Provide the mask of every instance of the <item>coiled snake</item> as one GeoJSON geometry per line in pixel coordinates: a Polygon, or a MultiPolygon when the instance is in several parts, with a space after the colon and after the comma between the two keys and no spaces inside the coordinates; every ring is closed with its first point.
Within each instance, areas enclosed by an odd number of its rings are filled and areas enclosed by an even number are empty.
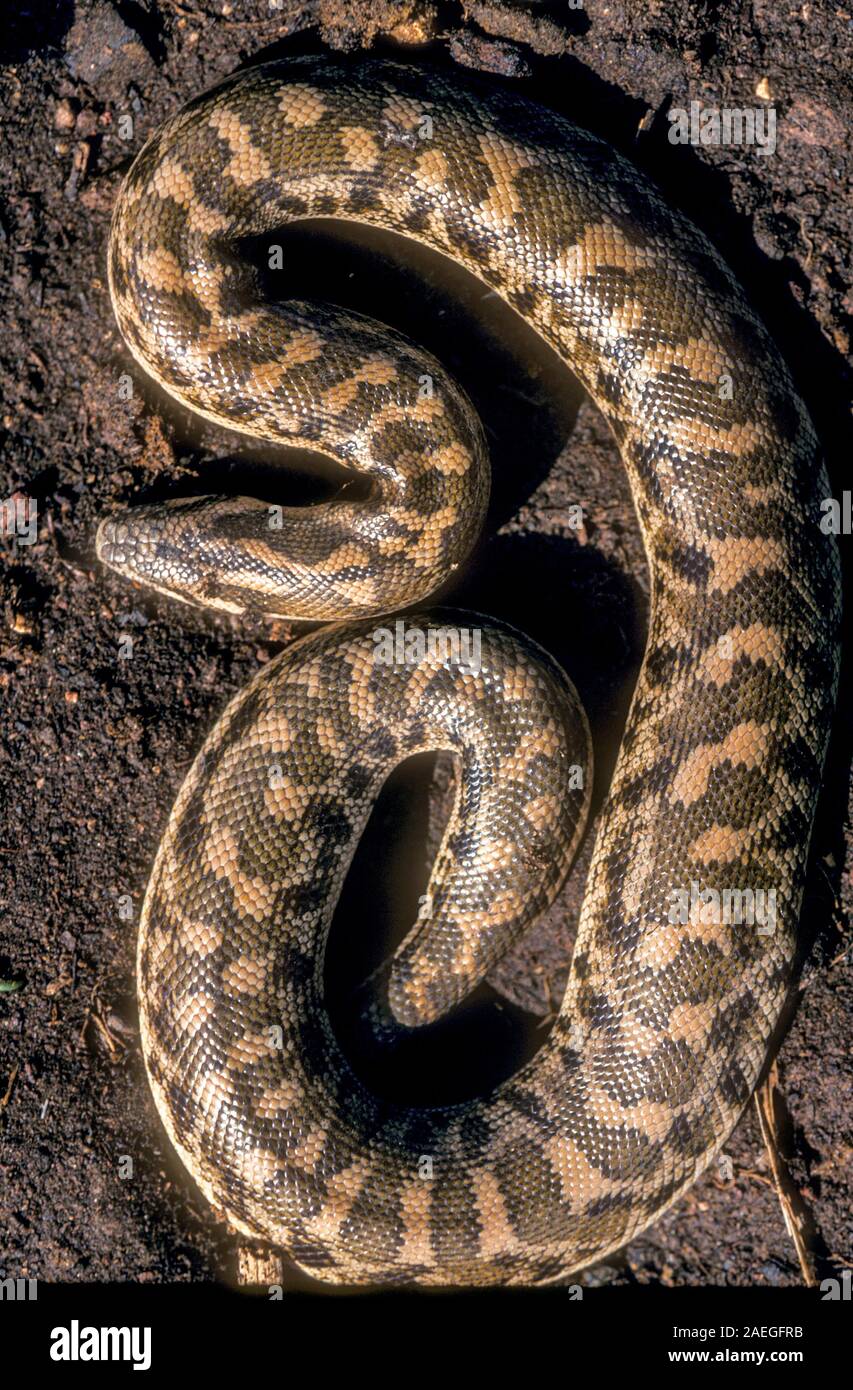
{"type": "Polygon", "coordinates": [[[713,248],[611,147],[495,84],[387,63],[303,59],[242,72],[193,102],[149,139],[125,180],[114,215],[108,262],[118,325],[136,359],[174,396],[217,422],[264,438],[316,448],[371,479],[370,497],[281,510],[250,499],[201,498],[140,507],[101,523],[98,554],[116,569],[185,601],[312,620],[349,619],[290,645],[228,707],[201,750],[174,807],[145,899],[137,962],[143,1044],[153,1093],[170,1138],[202,1190],[238,1230],[277,1244],[314,1277],[339,1283],[534,1284],[556,1280],[614,1250],[659,1217],[719,1152],[757,1081],[789,982],[807,851],[834,701],[840,581],[835,547],[818,525],[827,484],[813,428],[776,349],[713,248]],[[590,769],[585,720],[562,673],[523,637],[486,622],[476,665],[447,656],[429,614],[406,619],[422,636],[408,660],[379,660],[375,615],[418,603],[464,559],[481,524],[488,488],[482,433],[467,401],[434,361],[376,323],[336,308],[265,302],[239,241],[304,217],[359,219],[422,241],[479,274],[569,362],[606,416],[622,449],[649,558],[653,597],[647,650],[597,837],[565,1003],[545,1044],[526,1068],[485,1097],[455,1106],[413,1109],[373,1096],[344,1059],[323,1008],[322,963],[327,928],[356,843],[384,778],[413,750],[450,748],[459,759],[459,789],[421,917],[392,965],[388,1001],[401,1027],[435,1019],[468,991],[557,891],[581,828],[587,797],[572,769],[590,769]]]}

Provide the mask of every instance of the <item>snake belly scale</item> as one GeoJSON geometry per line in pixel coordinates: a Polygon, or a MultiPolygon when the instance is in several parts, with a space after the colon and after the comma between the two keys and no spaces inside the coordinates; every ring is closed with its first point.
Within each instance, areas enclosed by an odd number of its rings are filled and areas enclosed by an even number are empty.
{"type": "Polygon", "coordinates": [[[173,809],[145,899],[137,960],[142,1042],[153,1093],[170,1138],[204,1192],[238,1230],[278,1245],[310,1275],[342,1284],[532,1285],[557,1280],[614,1250],[655,1220],[706,1167],[727,1139],[759,1076],[791,978],[806,859],[837,686],[840,585],[837,552],[818,524],[828,485],[813,428],[776,348],[712,246],[608,145],[502,86],[388,62],[309,59],[269,64],[237,74],[178,113],[149,140],[127,175],[115,212],[109,252],[110,286],[120,331],[140,364],[181,402],[238,431],[318,449],[370,478],[370,496],[281,512],[277,531],[253,499],[199,498],[130,509],[101,523],[98,554],[122,573],[186,601],[333,623],[289,646],[235,699],[207,738],[173,809]],[[574,369],[609,421],[622,451],[650,564],[652,600],[647,649],[595,844],[565,1001],[546,1043],[528,1065],[488,1095],[453,1107],[413,1109],[372,1096],[342,1056],[323,1008],[321,959],[335,901],[376,791],[392,767],[418,748],[451,748],[460,770],[456,804],[429,884],[427,908],[393,962],[388,999],[400,1026],[419,1027],[460,999],[554,895],[570,861],[587,805],[567,774],[589,758],[585,720],[561,671],[522,636],[485,621],[477,671],[435,658],[378,666],[371,615],[420,603],[466,557],[482,521],[489,486],[482,432],[464,395],[420,349],[369,320],[330,306],[265,303],[240,240],[310,216],[359,220],[420,240],[469,268],[520,312],[574,369]],[[727,921],[719,906],[734,889],[774,902],[760,925],[727,921]]]}

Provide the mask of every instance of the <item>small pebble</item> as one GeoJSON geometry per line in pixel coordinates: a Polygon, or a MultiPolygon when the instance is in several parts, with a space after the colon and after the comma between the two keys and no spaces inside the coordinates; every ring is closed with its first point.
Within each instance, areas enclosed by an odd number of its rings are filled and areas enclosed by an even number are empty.
{"type": "Polygon", "coordinates": [[[54,116],[54,127],[58,130],[70,130],[74,128],[77,117],[75,107],[70,100],[64,99],[57,104],[54,116]]]}

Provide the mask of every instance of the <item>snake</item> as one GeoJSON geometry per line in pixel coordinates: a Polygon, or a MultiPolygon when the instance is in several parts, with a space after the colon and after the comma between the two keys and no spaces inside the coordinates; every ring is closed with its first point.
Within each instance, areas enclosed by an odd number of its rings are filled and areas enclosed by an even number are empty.
{"type": "Polygon", "coordinates": [[[281,59],[237,72],[166,120],[136,156],[116,199],[109,244],[109,290],[122,339],[146,373],[180,403],[229,430],[323,454],[345,472],[340,492],[311,506],[279,507],[244,496],[175,497],[108,512],[97,529],[97,555],[122,576],[179,600],[241,616],[279,615],[310,626],[257,674],[222,713],[187,775],[161,841],[141,912],[137,966],[142,1051],[157,1108],[173,1147],[210,1203],[236,1232],[274,1247],[314,1280],[345,1286],[530,1286],[566,1282],[654,1224],[721,1152],[759,1079],[778,1034],[796,969],[802,890],[838,681],[840,591],[838,550],[819,522],[829,487],[817,434],[778,348],[714,246],[624,154],[508,84],[479,75],[378,57],[349,60],[328,56],[281,59]],[[388,774],[414,752],[448,750],[457,765],[455,800],[417,917],[388,966],[384,1006],[400,1034],[427,1027],[463,999],[556,896],[585,828],[592,763],[587,720],[562,669],[526,636],[486,616],[438,614],[422,603],[464,565],[485,518],[490,479],[483,429],[467,397],[435,359],[392,329],[338,306],[274,297],[276,232],[303,219],[363,222],[459,263],[511,306],[570,367],[612,428],[626,470],[650,569],[648,638],[609,790],[599,814],[566,994],[545,1042],[520,1069],[481,1094],[452,1104],[408,1105],[368,1084],[344,1052],[329,1018],[324,983],[325,941],[360,836],[388,774]]]}

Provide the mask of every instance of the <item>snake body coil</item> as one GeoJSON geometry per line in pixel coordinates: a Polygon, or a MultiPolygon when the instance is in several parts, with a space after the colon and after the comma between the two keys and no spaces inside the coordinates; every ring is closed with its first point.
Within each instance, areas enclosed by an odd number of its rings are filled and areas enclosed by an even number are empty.
{"type": "MultiPolygon", "coordinates": [[[[174,807],[146,897],[138,949],[142,1042],[155,1099],[171,1139],[205,1193],[239,1230],[280,1245],[313,1276],[342,1283],[533,1284],[555,1280],[623,1245],[679,1196],[724,1144],[758,1077],[789,983],[808,845],[834,701],[840,585],[836,551],[818,525],[827,483],[813,429],[778,353],[712,246],[612,149],[553,114],[486,83],[379,62],[351,65],[311,59],[261,67],[233,77],[167,122],[135,160],[115,208],[109,278],[119,326],[134,355],[174,396],[232,429],[319,449],[371,478],[371,496],[277,515],[251,499],[202,498],[137,509],[101,524],[98,553],[118,569],[185,600],[311,619],[352,618],[291,645],[228,707],[197,758],[174,807]],[[586,808],[571,769],[590,766],[584,719],[561,672],[525,639],[486,623],[476,670],[445,659],[430,640],[415,661],[379,664],[370,615],[420,601],[465,557],[482,520],[488,486],[482,435],[465,398],[431,359],[369,320],[336,309],[263,302],[239,239],[316,215],[360,220],[417,238],[467,266],[510,302],[572,366],[612,425],[627,468],[651,567],[652,605],[647,651],[598,832],[565,1002],[545,1045],[525,1069],[486,1097],[444,1109],[410,1109],[373,1097],[343,1059],[323,1009],[321,959],[337,895],[379,785],[397,763],[417,749],[451,748],[460,763],[458,800],[431,878],[426,911],[393,963],[389,1007],[406,1027],[431,1021],[470,989],[558,889],[586,808]],[[726,914],[736,895],[765,902],[760,921],[739,923],[726,914]]],[[[428,636],[437,630],[429,616],[409,620],[428,636]]]]}

